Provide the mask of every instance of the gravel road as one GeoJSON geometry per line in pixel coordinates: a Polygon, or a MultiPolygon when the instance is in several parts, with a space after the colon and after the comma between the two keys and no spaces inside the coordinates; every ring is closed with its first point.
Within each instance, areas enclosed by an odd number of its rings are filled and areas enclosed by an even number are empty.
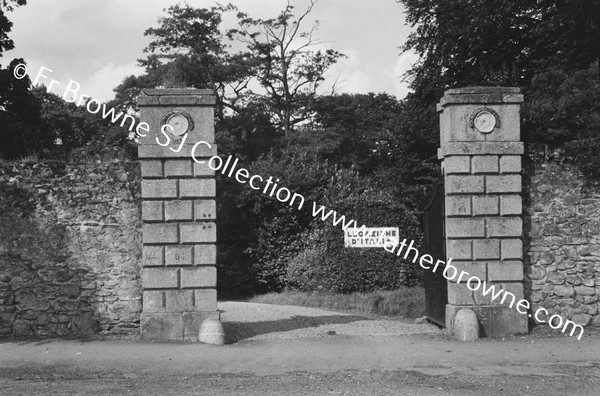
{"type": "Polygon", "coordinates": [[[141,340],[76,340],[72,339],[0,340],[0,395],[22,396],[37,395],[228,395],[252,396],[275,395],[433,395],[437,396],[522,395],[546,396],[571,394],[597,396],[600,388],[600,333],[588,331],[581,341],[559,334],[518,336],[505,339],[483,339],[469,344],[450,340],[437,327],[427,324],[417,325],[408,320],[386,320],[311,308],[235,302],[219,303],[224,324],[230,337],[230,344],[221,346],[192,343],[149,342],[141,340]]]}
{"type": "Polygon", "coordinates": [[[330,311],[318,308],[239,302],[220,302],[218,307],[222,312],[221,316],[228,343],[233,343],[241,341],[249,341],[275,339],[293,339],[326,337],[334,335],[343,336],[374,337],[419,334],[436,334],[443,335],[444,331],[431,324],[414,324],[414,320],[404,320],[376,319],[358,315],[330,311]]]}

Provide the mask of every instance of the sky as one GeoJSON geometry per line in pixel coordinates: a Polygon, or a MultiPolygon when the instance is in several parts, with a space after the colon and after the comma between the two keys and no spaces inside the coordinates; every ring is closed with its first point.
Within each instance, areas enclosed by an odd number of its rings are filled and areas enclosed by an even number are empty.
{"type": "MultiPolygon", "coordinates": [[[[15,42],[15,49],[5,53],[0,62],[4,67],[14,58],[22,58],[27,62],[30,77],[33,81],[41,65],[53,71],[43,73],[49,78],[42,80],[47,86],[52,78],[59,82],[52,91],[61,94],[72,79],[81,85],[80,92],[102,101],[114,98],[113,90],[126,76],[143,74],[143,69],[137,65],[137,59],[145,57],[143,50],[151,39],[142,34],[148,27],[158,27],[158,18],[165,15],[164,9],[177,3],[177,0],[29,0],[27,5],[15,9],[8,17],[14,24],[9,36],[15,42]]],[[[402,81],[402,75],[417,58],[415,54],[402,52],[400,48],[412,29],[405,22],[403,8],[394,0],[319,0],[310,15],[310,21],[318,20],[321,24],[316,37],[323,42],[322,46],[338,50],[348,56],[327,72],[329,87],[336,80],[336,93],[349,93],[386,92],[402,99],[408,92],[407,84],[402,81]]],[[[233,0],[229,2],[253,17],[275,17],[285,6],[287,0],[233,0]]],[[[188,5],[199,8],[209,8],[217,3],[213,0],[187,0],[188,5]]],[[[298,13],[306,8],[307,0],[291,0],[298,13]]],[[[225,24],[225,28],[234,26],[225,24]]]]}

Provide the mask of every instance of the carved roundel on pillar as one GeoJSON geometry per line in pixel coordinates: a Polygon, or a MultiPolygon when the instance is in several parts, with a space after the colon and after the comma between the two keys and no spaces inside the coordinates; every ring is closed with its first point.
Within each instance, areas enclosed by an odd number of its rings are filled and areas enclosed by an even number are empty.
{"type": "Polygon", "coordinates": [[[161,122],[162,125],[169,125],[171,128],[165,128],[165,130],[175,137],[180,137],[194,129],[194,123],[192,118],[187,112],[180,110],[174,110],[165,114],[162,119],[161,122]]]}
{"type": "Polygon", "coordinates": [[[492,109],[484,107],[473,112],[470,118],[469,124],[470,128],[473,128],[484,134],[491,133],[495,128],[500,126],[500,118],[498,114],[492,109]]]}

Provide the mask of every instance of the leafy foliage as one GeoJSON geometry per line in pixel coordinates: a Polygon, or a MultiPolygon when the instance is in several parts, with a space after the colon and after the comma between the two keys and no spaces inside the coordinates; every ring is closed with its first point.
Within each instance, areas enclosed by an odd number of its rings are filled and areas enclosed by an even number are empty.
{"type": "Polygon", "coordinates": [[[536,76],[533,81],[529,92],[528,99],[524,104],[523,113],[525,121],[525,129],[529,135],[525,137],[530,141],[547,143],[552,146],[565,147],[567,155],[576,163],[584,174],[591,180],[600,180],[600,162],[598,154],[600,147],[600,82],[598,78],[598,62],[586,69],[570,72],[558,67],[551,68],[547,71],[536,76]]]}
{"type": "Polygon", "coordinates": [[[317,161],[314,156],[291,149],[284,149],[281,155],[276,156],[273,152],[256,161],[250,168],[252,173],[281,180],[278,184],[302,195],[305,199],[304,207],[298,211],[299,200],[293,207],[283,203],[259,191],[244,189],[238,199],[245,203],[244,207],[254,218],[253,239],[246,250],[253,264],[261,291],[280,290],[287,285],[286,267],[288,262],[298,251],[299,236],[310,226],[312,218],[309,207],[311,201],[322,195],[324,187],[335,172],[335,167],[325,162],[317,161]]]}
{"type": "Polygon", "coordinates": [[[41,152],[43,148],[51,144],[51,138],[39,135],[40,115],[40,105],[33,94],[28,89],[31,83],[28,76],[22,79],[14,79],[13,70],[19,63],[24,63],[23,59],[14,59],[7,68],[0,70],[0,122],[2,126],[0,130],[0,138],[2,142],[0,146],[0,157],[11,158],[21,155],[30,155],[41,152]]]}
{"type": "MultiPolygon", "coordinates": [[[[12,159],[25,156],[62,157],[87,160],[90,156],[99,157],[130,157],[133,152],[131,142],[127,141],[128,133],[121,128],[113,125],[98,114],[93,116],[83,108],[67,102],[58,96],[48,92],[44,86],[31,87],[31,81],[28,76],[18,79],[14,77],[13,70],[19,63],[25,63],[24,59],[15,59],[4,69],[0,69],[0,122],[3,126],[0,130],[0,158],[12,159]]],[[[8,37],[12,24],[5,16],[4,11],[11,11],[14,7],[27,4],[24,0],[2,0],[0,12],[0,57],[3,51],[12,49],[15,45],[8,37]]]]}
{"type": "Polygon", "coordinates": [[[581,147],[583,151],[574,151],[574,156],[584,168],[594,162],[580,141],[595,142],[598,138],[598,129],[592,129],[599,110],[587,101],[583,92],[590,93],[592,98],[596,96],[592,91],[600,76],[597,67],[591,66],[600,58],[600,3],[581,0],[513,0],[498,2],[481,0],[398,0],[406,7],[408,22],[417,27],[404,44],[404,50],[414,50],[421,58],[409,73],[414,91],[405,99],[402,123],[417,144],[413,151],[423,153],[424,157],[434,157],[438,130],[435,105],[446,89],[475,85],[494,86],[521,86],[526,96],[523,117],[523,134],[527,142],[547,144],[569,143],[571,148],[581,147]],[[588,120],[591,128],[585,131],[580,128],[588,120]]]}
{"type": "Polygon", "coordinates": [[[597,21],[600,17],[600,4],[583,0],[515,0],[496,2],[481,0],[399,0],[406,6],[408,23],[418,26],[405,43],[404,50],[414,49],[422,58],[411,72],[414,87],[423,89],[427,86],[426,80],[432,79],[439,88],[473,85],[528,85],[537,71],[554,65],[570,69],[586,68],[598,58],[600,48],[597,40],[599,29],[597,21]]]}
{"type": "Polygon", "coordinates": [[[527,123],[526,130],[529,134],[527,138],[532,141],[544,141],[554,145],[582,138],[592,138],[597,135],[600,130],[600,83],[598,79],[598,65],[597,63],[584,70],[579,70],[571,72],[559,67],[553,67],[544,72],[539,74],[533,79],[528,95],[528,99],[524,105],[524,117],[527,123]]]}
{"type": "MultiPolygon", "coordinates": [[[[419,282],[420,275],[415,266],[400,259],[381,248],[359,249],[344,248],[342,229],[314,218],[308,232],[303,235],[301,249],[288,265],[288,273],[289,285],[305,290],[326,290],[345,293],[357,291],[369,291],[381,289],[393,289],[401,285],[413,285],[419,282]]],[[[400,230],[400,234],[409,239],[420,240],[420,223],[416,213],[401,203],[388,191],[378,191],[370,186],[372,182],[349,170],[341,170],[330,181],[324,196],[325,201],[340,214],[344,214],[347,219],[355,219],[359,224],[371,227],[380,226],[397,226],[400,230]]]]}
{"type": "MultiPolygon", "coordinates": [[[[15,149],[23,153],[29,149],[29,153],[38,150],[41,143],[37,141],[33,137],[36,127],[36,116],[39,112],[39,107],[28,90],[31,82],[27,76],[20,80],[14,78],[12,69],[20,63],[24,63],[24,59],[15,59],[4,69],[0,69],[0,122],[3,126],[0,130],[0,137],[3,143],[0,147],[0,157],[7,157],[12,156],[15,149]]],[[[14,48],[14,42],[8,35],[12,28],[12,23],[4,13],[12,11],[15,7],[25,5],[26,0],[1,0],[0,5],[0,58],[4,52],[14,48]]]]}
{"type": "MultiPolygon", "coordinates": [[[[46,90],[46,86],[38,86],[29,90],[30,81],[26,78],[19,80],[13,78],[9,80],[17,87],[7,90],[10,95],[6,95],[5,111],[0,113],[0,118],[4,118],[7,128],[0,130],[0,138],[5,142],[0,150],[0,155],[8,159],[31,155],[52,158],[68,158],[74,161],[86,161],[91,158],[101,159],[128,158],[135,158],[135,143],[128,139],[128,130],[111,123],[109,119],[102,119],[101,114],[91,114],[83,107],[65,101],[59,96],[46,90]]],[[[23,60],[14,60],[14,64],[23,60]]]]}
{"type": "Polygon", "coordinates": [[[252,64],[251,74],[260,84],[266,93],[248,91],[249,100],[264,102],[274,117],[274,121],[287,136],[295,125],[307,120],[310,115],[310,106],[317,96],[317,89],[325,79],[324,74],[344,54],[331,49],[323,51],[309,49],[321,43],[313,38],[318,26],[316,21],[308,32],[300,31],[303,22],[312,10],[316,0],[311,0],[308,8],[295,19],[293,12],[294,8],[289,2],[276,18],[266,19],[255,19],[240,11],[237,15],[239,28],[228,30],[227,36],[246,44],[248,51],[242,56],[251,60],[252,64]]]}
{"type": "Polygon", "coordinates": [[[12,30],[12,24],[5,14],[6,11],[11,12],[15,7],[22,6],[26,4],[26,0],[1,0],[0,3],[0,58],[3,52],[10,50],[14,48],[14,44],[13,40],[8,37],[8,33],[12,30]]]}

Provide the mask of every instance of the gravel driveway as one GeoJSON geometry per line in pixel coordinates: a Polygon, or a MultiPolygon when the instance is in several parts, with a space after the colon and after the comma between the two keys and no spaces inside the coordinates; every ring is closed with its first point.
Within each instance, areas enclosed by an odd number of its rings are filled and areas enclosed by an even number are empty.
{"type": "Polygon", "coordinates": [[[368,337],[379,336],[389,336],[415,334],[436,334],[443,335],[444,331],[431,324],[414,324],[412,320],[386,319],[375,319],[353,314],[343,313],[316,308],[280,305],[239,302],[219,302],[218,307],[222,312],[221,316],[228,343],[233,343],[244,340],[287,339],[312,338],[338,336],[368,337]]]}
{"type": "Polygon", "coordinates": [[[406,320],[381,320],[319,309],[254,303],[224,302],[219,307],[224,311],[222,317],[232,344],[219,346],[196,343],[178,343],[137,341],[52,339],[0,342],[0,395],[22,396],[37,395],[207,395],[240,396],[287,395],[433,395],[437,396],[522,395],[597,395],[600,388],[600,346],[598,334],[587,333],[580,342],[564,335],[510,337],[506,339],[484,339],[474,342],[458,342],[447,339],[441,330],[429,324],[418,325],[406,320]]]}

